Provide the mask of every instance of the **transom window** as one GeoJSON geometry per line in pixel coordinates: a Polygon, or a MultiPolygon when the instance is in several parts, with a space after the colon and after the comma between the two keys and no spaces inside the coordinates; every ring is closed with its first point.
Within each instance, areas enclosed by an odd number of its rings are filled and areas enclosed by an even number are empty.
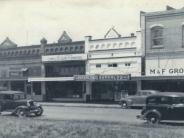
{"type": "Polygon", "coordinates": [[[163,47],[163,27],[159,26],[155,26],[157,27],[153,27],[151,30],[151,44],[153,48],[156,47],[163,47]]]}

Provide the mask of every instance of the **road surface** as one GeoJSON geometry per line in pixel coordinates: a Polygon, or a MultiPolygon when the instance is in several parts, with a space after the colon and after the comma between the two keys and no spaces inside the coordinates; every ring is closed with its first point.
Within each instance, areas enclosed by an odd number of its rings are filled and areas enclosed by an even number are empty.
{"type": "Polygon", "coordinates": [[[78,107],[66,107],[44,106],[44,111],[43,116],[39,117],[42,119],[46,119],[65,120],[82,120],[101,121],[118,122],[137,123],[144,122],[141,120],[136,119],[136,115],[140,114],[140,110],[134,109],[130,109],[112,108],[96,108],[78,107]]]}

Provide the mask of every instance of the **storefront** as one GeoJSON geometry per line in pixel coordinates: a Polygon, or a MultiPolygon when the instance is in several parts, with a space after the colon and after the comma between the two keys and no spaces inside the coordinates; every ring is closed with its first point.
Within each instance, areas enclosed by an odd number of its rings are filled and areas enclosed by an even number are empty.
{"type": "Polygon", "coordinates": [[[122,96],[127,94],[132,95],[136,93],[137,89],[137,85],[136,81],[132,81],[131,78],[130,74],[126,75],[75,75],[74,78],[77,81],[87,81],[85,82],[90,85],[85,85],[87,86],[86,93],[87,97],[90,96],[90,100],[92,101],[101,102],[107,101],[111,102],[118,101],[122,96]]]}

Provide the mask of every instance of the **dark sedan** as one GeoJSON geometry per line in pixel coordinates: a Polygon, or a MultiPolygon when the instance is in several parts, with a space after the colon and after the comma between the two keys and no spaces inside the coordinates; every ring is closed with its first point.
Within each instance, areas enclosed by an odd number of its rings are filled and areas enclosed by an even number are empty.
{"type": "Polygon", "coordinates": [[[138,118],[146,120],[150,123],[158,123],[162,120],[184,120],[184,93],[178,92],[164,92],[160,93],[147,97],[146,101],[146,105],[143,109],[140,115],[137,116],[138,118]]]}

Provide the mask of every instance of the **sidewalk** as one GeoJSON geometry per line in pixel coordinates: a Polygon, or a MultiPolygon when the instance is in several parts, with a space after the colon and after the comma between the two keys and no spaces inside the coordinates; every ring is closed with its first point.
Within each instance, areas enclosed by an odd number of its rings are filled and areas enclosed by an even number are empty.
{"type": "Polygon", "coordinates": [[[59,106],[64,107],[83,107],[98,108],[120,108],[120,105],[116,104],[101,104],[87,103],[61,103],[47,102],[39,102],[40,105],[45,106],[56,106],[61,107],[59,106]]]}

